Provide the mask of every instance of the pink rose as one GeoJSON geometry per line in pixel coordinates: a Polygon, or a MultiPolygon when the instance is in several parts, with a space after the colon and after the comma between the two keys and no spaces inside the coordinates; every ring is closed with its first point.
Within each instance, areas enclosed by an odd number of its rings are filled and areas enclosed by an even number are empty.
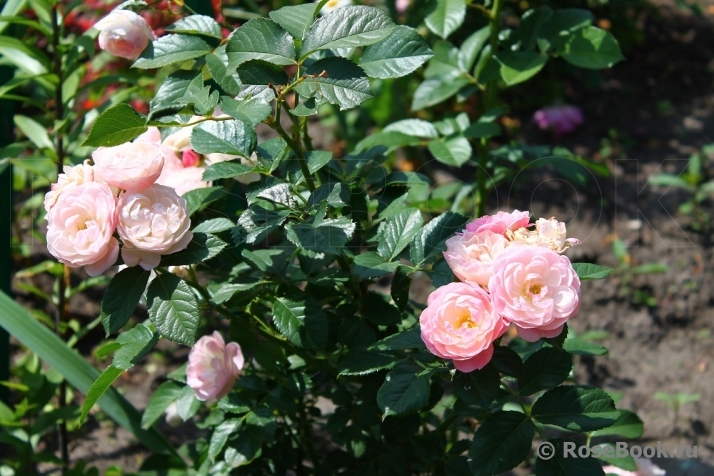
{"type": "Polygon", "coordinates": [[[125,10],[115,10],[94,25],[94,28],[100,31],[99,38],[99,47],[115,56],[133,60],[137,59],[148,44],[149,40],[157,40],[155,35],[143,17],[131,11],[125,10]]]}
{"type": "Polygon", "coordinates": [[[493,265],[494,273],[488,284],[495,308],[507,323],[515,323],[520,337],[532,342],[542,337],[555,337],[560,333],[565,322],[578,312],[580,304],[580,281],[569,259],[547,248],[539,246],[510,246],[498,257],[493,265]]]}
{"type": "Polygon", "coordinates": [[[177,156],[173,155],[164,154],[165,160],[165,165],[156,183],[162,185],[173,188],[178,195],[182,195],[189,191],[210,186],[210,183],[203,181],[202,177],[206,167],[184,167],[181,160],[177,156]]]}
{"type": "Polygon", "coordinates": [[[166,255],[185,249],[193,237],[189,230],[190,222],[186,201],[175,192],[172,188],[160,185],[153,185],[139,192],[125,192],[119,196],[117,230],[123,242],[122,257],[127,266],[139,265],[144,269],[149,270],[159,265],[161,255],[166,255]]]}
{"type": "Polygon", "coordinates": [[[575,238],[566,238],[566,224],[553,218],[548,219],[540,218],[535,222],[535,230],[530,230],[527,228],[520,228],[514,231],[509,230],[506,234],[509,239],[513,242],[520,242],[524,244],[536,246],[544,246],[556,252],[561,253],[565,252],[571,246],[579,245],[581,241],[575,238]]]}
{"type": "Polygon", "coordinates": [[[575,106],[554,106],[541,109],[534,114],[533,119],[541,130],[545,130],[550,129],[554,131],[555,135],[559,136],[571,132],[584,123],[584,118],[581,109],[575,106]]]}
{"type": "Polygon", "coordinates": [[[64,173],[58,175],[57,183],[53,183],[49,192],[45,195],[44,204],[45,210],[49,213],[52,207],[57,201],[60,195],[64,189],[85,183],[94,182],[94,172],[92,167],[89,163],[89,160],[85,160],[83,163],[72,167],[66,165],[63,167],[64,173]]]}
{"type": "Polygon", "coordinates": [[[428,306],[420,314],[421,336],[428,349],[439,357],[453,360],[455,367],[462,372],[470,372],[484,367],[490,360],[493,354],[493,341],[502,335],[507,327],[495,311],[489,296],[484,290],[477,286],[465,283],[450,283],[435,290],[428,298],[428,306]]]}
{"type": "Polygon", "coordinates": [[[244,364],[244,358],[240,347],[236,342],[225,343],[222,337],[218,332],[214,332],[212,336],[204,336],[199,339],[189,354],[186,372],[188,385],[195,390],[197,399],[202,401],[219,399],[226,395],[231,389],[244,364]]]}
{"type": "Polygon", "coordinates": [[[164,162],[160,147],[150,142],[140,141],[132,143],[127,143],[112,147],[100,147],[91,154],[95,164],[94,170],[97,176],[110,185],[129,191],[139,191],[153,184],[158,178],[161,173],[164,162]]]}
{"type": "Polygon", "coordinates": [[[86,272],[91,276],[98,276],[116,262],[119,247],[116,239],[112,236],[116,227],[116,199],[107,185],[94,182],[88,182],[67,188],[62,193],[50,211],[48,217],[47,244],[49,252],[62,263],[75,267],[85,266],[86,272]]]}
{"type": "Polygon", "coordinates": [[[503,235],[487,231],[476,233],[466,231],[457,234],[445,242],[447,250],[442,254],[456,276],[464,282],[472,282],[486,287],[493,272],[493,261],[511,244],[503,235]]]}
{"type": "Polygon", "coordinates": [[[194,167],[198,166],[200,159],[198,154],[190,148],[186,148],[181,151],[182,155],[182,163],[184,167],[194,167]]]}
{"type": "Polygon", "coordinates": [[[527,226],[529,222],[529,212],[515,210],[511,213],[503,212],[499,212],[495,215],[485,215],[466,225],[466,231],[478,233],[484,231],[489,231],[500,234],[505,234],[507,230],[515,230],[527,226]]]}

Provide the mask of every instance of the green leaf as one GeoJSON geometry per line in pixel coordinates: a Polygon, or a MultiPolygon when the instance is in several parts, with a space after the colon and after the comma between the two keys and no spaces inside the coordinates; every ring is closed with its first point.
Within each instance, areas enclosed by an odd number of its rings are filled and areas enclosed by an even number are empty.
{"type": "Polygon", "coordinates": [[[592,433],[592,437],[596,437],[608,435],[615,435],[630,439],[636,439],[641,437],[644,432],[644,426],[642,421],[635,413],[628,410],[620,410],[620,415],[613,425],[610,426],[592,433]]]}
{"type": "Polygon", "coordinates": [[[88,390],[84,403],[83,402],[80,418],[80,422],[83,423],[86,419],[91,409],[100,397],[110,388],[113,383],[123,372],[123,370],[111,365],[101,374],[88,390]]]}
{"type": "Polygon", "coordinates": [[[429,402],[429,382],[432,371],[410,361],[405,361],[396,365],[387,375],[377,394],[377,403],[383,414],[383,419],[391,415],[405,415],[417,412],[429,402]]]}
{"type": "Polygon", "coordinates": [[[402,320],[402,316],[398,308],[390,302],[390,297],[383,293],[371,291],[364,294],[360,301],[360,314],[367,319],[377,325],[392,325],[397,324],[402,320]]]}
{"type": "Polygon", "coordinates": [[[132,66],[143,69],[157,68],[171,64],[177,63],[207,55],[212,50],[211,46],[198,36],[178,34],[170,34],[159,38],[158,40],[151,42],[132,66]]]}
{"type": "Polygon", "coordinates": [[[380,277],[395,271],[400,264],[397,262],[389,262],[375,252],[368,252],[357,255],[354,259],[352,270],[352,274],[360,281],[366,279],[380,277]]]}
{"type": "Polygon", "coordinates": [[[611,443],[603,443],[605,444],[593,445],[591,448],[591,454],[593,458],[597,458],[620,468],[637,473],[637,463],[633,457],[629,453],[624,457],[616,457],[616,446],[611,443]],[[611,448],[608,453],[613,457],[606,456],[604,453],[608,452],[607,448],[611,448]]]}
{"type": "Polygon", "coordinates": [[[514,351],[508,347],[500,345],[494,345],[494,354],[491,362],[498,371],[507,375],[518,378],[520,377],[523,371],[523,363],[520,356],[514,351]]]}
{"type": "Polygon", "coordinates": [[[177,111],[189,104],[188,98],[203,88],[203,82],[200,72],[180,70],[169,75],[161,85],[155,95],[150,102],[150,118],[159,113],[165,111],[173,110],[177,111]]]}
{"type": "Polygon", "coordinates": [[[371,345],[368,349],[371,350],[387,351],[411,349],[424,349],[425,345],[421,337],[421,330],[418,324],[410,328],[384,338],[371,345]]]}
{"type": "Polygon", "coordinates": [[[350,190],[348,185],[344,183],[339,182],[337,183],[326,183],[317,188],[310,196],[308,200],[308,207],[310,207],[318,205],[324,201],[327,201],[328,205],[332,207],[337,208],[348,205],[350,201],[350,190]]]}
{"type": "Polygon", "coordinates": [[[424,138],[435,139],[439,137],[439,134],[435,126],[431,123],[427,121],[419,119],[404,119],[390,124],[382,130],[385,132],[399,132],[411,136],[424,138]]]}
{"type": "MultiPolygon", "coordinates": [[[[314,174],[328,164],[333,157],[332,153],[328,151],[313,150],[311,151],[304,152],[304,157],[307,163],[310,174],[314,174]]],[[[288,169],[290,173],[291,182],[298,184],[303,180],[303,173],[296,159],[289,164],[288,169]]]]}
{"type": "Polygon", "coordinates": [[[116,146],[130,141],[147,131],[146,119],[127,104],[122,103],[111,107],[100,114],[94,123],[87,138],[82,145],[93,147],[106,146],[104,147],[116,146]]]}
{"type": "Polygon", "coordinates": [[[528,80],[540,71],[548,60],[548,56],[544,54],[533,51],[503,51],[497,53],[493,56],[500,66],[500,75],[506,85],[511,86],[528,80]]]}
{"type": "Polygon", "coordinates": [[[327,330],[328,325],[327,317],[318,304],[308,297],[296,302],[286,298],[277,297],[273,305],[273,321],[277,329],[295,345],[304,348],[320,349],[326,347],[328,335],[327,330]]]}
{"type": "Polygon", "coordinates": [[[250,184],[246,197],[248,204],[252,204],[261,199],[286,207],[292,207],[294,200],[289,184],[284,182],[280,179],[273,177],[268,177],[267,179],[250,184]]]}
{"type": "Polygon", "coordinates": [[[250,60],[261,60],[278,65],[287,65],[295,63],[295,49],[293,37],[277,23],[267,18],[255,18],[245,23],[230,35],[226,49],[230,64],[237,65],[250,60]]]}
{"type": "Polygon", "coordinates": [[[147,429],[152,426],[155,421],[163,415],[167,408],[179,398],[182,392],[182,388],[172,381],[166,381],[159,386],[154,392],[143,413],[141,421],[141,427],[147,429]]]}
{"type": "Polygon", "coordinates": [[[552,16],[540,30],[537,40],[539,47],[542,51],[553,50],[558,50],[568,40],[572,33],[580,29],[590,26],[593,20],[593,15],[589,10],[573,8],[556,9],[552,16]]]}
{"type": "Polygon", "coordinates": [[[281,210],[277,211],[269,210],[259,205],[253,204],[246,211],[242,213],[238,220],[238,225],[232,233],[234,240],[237,244],[245,243],[252,244],[264,240],[268,234],[279,227],[287,218],[290,212],[287,210],[281,210]]]}
{"type": "MultiPolygon", "coordinates": [[[[327,103],[341,106],[340,110],[350,109],[373,97],[368,79],[364,71],[352,61],[338,57],[329,57],[318,60],[308,67],[304,74],[307,78],[296,86],[295,90],[303,97],[315,97],[318,104],[327,103]]],[[[348,7],[341,7],[338,11],[348,7]]]]}
{"type": "Polygon", "coordinates": [[[401,312],[405,311],[409,301],[409,295],[411,284],[411,279],[409,276],[409,272],[403,267],[398,267],[391,284],[391,288],[390,293],[395,303],[401,312]]]}
{"type": "Polygon", "coordinates": [[[343,249],[355,231],[356,225],[349,217],[342,217],[335,219],[328,219],[322,220],[318,223],[311,223],[289,224],[286,228],[286,235],[289,240],[299,248],[336,255],[341,254],[343,249]]]}
{"type": "Polygon", "coordinates": [[[187,386],[181,389],[181,394],[177,400],[177,412],[184,422],[193,417],[201,406],[201,402],[196,397],[194,390],[191,387],[187,386]]]}
{"type": "Polygon", "coordinates": [[[431,140],[428,144],[428,149],[437,161],[441,162],[447,165],[459,167],[470,160],[473,152],[469,142],[465,137],[459,136],[451,138],[444,138],[431,140]]]}
{"type": "Polygon", "coordinates": [[[248,174],[256,171],[255,166],[242,163],[238,160],[232,161],[225,161],[212,164],[203,172],[202,180],[209,182],[225,178],[233,178],[248,174]]]}
{"type": "Polygon", "coordinates": [[[156,345],[159,339],[158,334],[154,334],[149,328],[141,323],[133,328],[119,335],[116,340],[117,343],[121,344],[121,348],[115,352],[112,365],[122,370],[127,370],[137,362],[156,345]]]}
{"type": "Polygon", "coordinates": [[[268,103],[261,99],[256,97],[245,98],[238,100],[224,96],[220,100],[220,106],[222,111],[238,120],[252,124],[254,126],[260,123],[270,115],[272,111],[271,107],[268,103]]]}
{"type": "Polygon", "coordinates": [[[474,476],[489,476],[502,473],[513,468],[525,459],[530,451],[535,428],[533,424],[525,414],[512,411],[498,411],[493,414],[479,426],[472,441],[468,454],[471,471],[474,476]]]}
{"type": "Polygon", "coordinates": [[[392,353],[360,350],[353,350],[342,356],[339,362],[338,366],[339,376],[361,376],[370,374],[378,371],[392,368],[395,364],[403,358],[392,353]]]}
{"type": "MultiPolygon", "coordinates": [[[[522,50],[531,50],[535,48],[539,34],[542,30],[544,25],[553,17],[553,10],[547,6],[541,6],[524,12],[518,30],[518,37],[520,38],[522,50]]],[[[556,30],[555,34],[560,33],[556,30]]]]}
{"type": "Polygon", "coordinates": [[[358,63],[370,77],[379,78],[398,78],[413,72],[434,55],[427,44],[415,29],[405,26],[397,26],[387,38],[373,45],[366,47],[358,63]]]}
{"type": "Polygon", "coordinates": [[[249,157],[255,148],[257,143],[257,136],[251,124],[235,120],[227,121],[209,121],[203,122],[194,127],[192,131],[190,140],[192,149],[201,154],[219,153],[249,157]]]}
{"type": "Polygon", "coordinates": [[[600,356],[608,354],[608,349],[603,346],[572,337],[568,337],[563,344],[563,349],[568,352],[575,355],[596,356],[600,356]]]}
{"type": "MultiPolygon", "coordinates": [[[[75,351],[71,349],[51,331],[4,293],[0,292],[0,307],[3,311],[0,315],[0,325],[21,343],[58,372],[74,387],[82,393],[87,393],[100,373],[75,351]]],[[[117,423],[131,432],[150,450],[163,454],[176,454],[172,447],[157,431],[143,431],[140,426],[140,415],[130,403],[115,390],[110,388],[97,401],[104,412],[117,423]]]]}
{"type": "Polygon", "coordinates": [[[54,150],[54,145],[49,136],[46,128],[34,120],[26,116],[20,115],[14,115],[13,120],[18,129],[39,149],[47,149],[54,150]]]}
{"type": "Polygon", "coordinates": [[[427,27],[435,34],[445,39],[458,29],[464,22],[466,11],[466,0],[436,0],[435,4],[425,19],[427,27]]]}
{"type": "Polygon", "coordinates": [[[603,279],[609,275],[612,271],[612,268],[610,268],[590,263],[571,263],[578,276],[581,280],[596,279],[603,279]]]}
{"type": "Polygon", "coordinates": [[[615,408],[612,398],[605,392],[594,387],[584,386],[560,386],[546,392],[533,405],[532,414],[540,423],[558,426],[572,431],[587,432],[601,429],[611,425],[619,418],[619,413],[615,408]]]}
{"type": "Polygon", "coordinates": [[[531,395],[539,391],[552,388],[563,382],[568,376],[572,368],[573,363],[572,358],[568,353],[553,347],[547,347],[539,350],[532,354],[525,362],[523,372],[518,380],[518,384],[519,394],[524,396],[531,395]]]}
{"type": "Polygon", "coordinates": [[[192,240],[185,249],[169,255],[162,256],[160,266],[173,266],[193,264],[204,262],[218,255],[228,245],[224,241],[214,235],[200,232],[194,232],[192,240]]]}
{"type": "Polygon", "coordinates": [[[604,472],[597,460],[591,457],[585,458],[575,457],[577,458],[565,457],[564,443],[568,443],[579,444],[570,440],[566,440],[559,438],[552,438],[547,441],[553,445],[553,455],[550,459],[537,458],[536,462],[535,473],[536,476],[604,476],[604,472]]]}
{"type": "Polygon", "coordinates": [[[187,203],[188,210],[190,215],[204,208],[209,204],[221,198],[227,194],[223,187],[207,187],[205,188],[201,188],[188,191],[183,196],[187,203]]]}
{"type": "Polygon", "coordinates": [[[208,456],[210,461],[213,462],[223,449],[227,442],[230,435],[236,433],[243,425],[243,418],[239,419],[230,419],[223,422],[215,428],[211,437],[208,449],[208,456]]]}
{"type": "Polygon", "coordinates": [[[348,5],[334,10],[315,21],[307,32],[301,46],[300,55],[301,61],[315,51],[328,49],[345,48],[351,48],[371,45],[380,41],[389,36],[396,26],[386,13],[376,7],[348,5]]]}
{"type": "Polygon", "coordinates": [[[196,299],[193,293],[187,284],[177,276],[169,273],[165,273],[160,275],[152,281],[147,292],[147,304],[149,308],[148,314],[157,331],[169,339],[182,344],[190,346],[194,344],[200,316],[196,299]]]}
{"type": "Polygon", "coordinates": [[[116,332],[125,325],[134,312],[146,288],[150,274],[150,272],[145,270],[138,266],[126,268],[122,270],[113,277],[106,289],[102,298],[100,316],[107,336],[116,332]]]}
{"type": "Polygon", "coordinates": [[[255,278],[241,278],[248,282],[224,284],[213,294],[211,301],[217,304],[221,304],[231,299],[234,295],[248,291],[261,284],[262,283],[255,278]]]}
{"type": "Polygon", "coordinates": [[[423,219],[420,211],[416,209],[406,209],[390,217],[380,224],[377,235],[378,243],[378,254],[389,261],[395,259],[419,231],[423,223],[423,219]]]}
{"type": "Polygon", "coordinates": [[[624,59],[619,46],[615,38],[607,31],[591,26],[574,32],[565,44],[561,53],[565,60],[579,67],[591,69],[601,69],[611,67],[624,59]]]}
{"type": "Polygon", "coordinates": [[[228,67],[220,57],[214,53],[211,53],[205,56],[206,65],[212,77],[227,94],[238,95],[241,87],[240,80],[236,72],[228,67]]]}
{"type": "Polygon", "coordinates": [[[418,264],[444,250],[445,248],[444,241],[455,235],[455,233],[462,230],[467,220],[465,216],[457,213],[447,212],[433,219],[428,223],[417,233],[412,242],[410,248],[410,259],[414,264],[418,264]]]}
{"type": "Polygon", "coordinates": [[[487,365],[481,369],[466,373],[458,372],[453,381],[454,391],[457,397],[469,405],[481,409],[487,409],[496,398],[500,387],[500,373],[491,365],[487,365]]]}
{"type": "Polygon", "coordinates": [[[464,41],[459,49],[458,56],[458,63],[461,69],[467,71],[471,70],[479,54],[489,40],[490,34],[490,30],[488,26],[484,26],[472,34],[464,41]]]}
{"type": "Polygon", "coordinates": [[[453,282],[454,278],[453,272],[446,261],[441,257],[432,267],[428,274],[429,277],[432,281],[432,287],[439,287],[447,284],[453,282]]]}
{"type": "Polygon", "coordinates": [[[190,15],[179,20],[173,24],[166,27],[166,31],[173,33],[196,34],[203,35],[219,39],[223,39],[220,25],[211,17],[203,15],[190,15]]]}
{"type": "Polygon", "coordinates": [[[469,125],[463,132],[463,136],[468,138],[475,139],[486,138],[500,135],[501,131],[500,127],[497,123],[491,122],[476,122],[469,125]]]}
{"type": "Polygon", "coordinates": [[[277,10],[269,12],[270,18],[286,30],[297,40],[303,40],[308,30],[313,23],[317,12],[318,3],[307,3],[302,5],[290,6],[286,6],[277,10]]]}
{"type": "Polygon", "coordinates": [[[272,84],[279,85],[287,85],[289,81],[289,77],[282,67],[263,60],[251,60],[243,63],[237,68],[237,73],[241,81],[245,85],[252,85],[267,86],[272,84]]]}
{"type": "Polygon", "coordinates": [[[472,83],[464,77],[457,77],[444,80],[437,78],[431,78],[424,81],[420,84],[414,94],[411,110],[416,111],[441,103],[454,95],[463,87],[472,83]]]}

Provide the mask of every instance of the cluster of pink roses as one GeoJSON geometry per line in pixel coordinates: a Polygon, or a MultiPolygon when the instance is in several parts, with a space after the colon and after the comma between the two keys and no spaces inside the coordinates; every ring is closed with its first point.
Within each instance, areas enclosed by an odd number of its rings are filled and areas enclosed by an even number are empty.
{"type": "Polygon", "coordinates": [[[467,372],[482,368],[490,361],[494,351],[493,342],[502,335],[510,324],[514,324],[520,336],[529,341],[535,341],[542,337],[554,337],[560,334],[566,321],[578,312],[580,304],[580,281],[569,259],[561,254],[570,246],[580,243],[578,239],[566,239],[565,224],[554,219],[538,219],[534,227],[529,225],[529,213],[516,210],[512,213],[500,212],[493,216],[484,216],[467,225],[464,231],[447,240],[444,257],[454,273],[462,281],[440,287],[429,296],[427,308],[420,315],[421,335],[428,349],[439,357],[452,360],[457,369],[467,372]]]}

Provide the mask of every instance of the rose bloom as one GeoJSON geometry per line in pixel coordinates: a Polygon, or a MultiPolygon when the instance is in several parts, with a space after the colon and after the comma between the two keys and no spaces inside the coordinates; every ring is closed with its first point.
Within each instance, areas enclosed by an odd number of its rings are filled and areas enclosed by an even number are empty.
{"type": "Polygon", "coordinates": [[[154,183],[159,177],[164,164],[163,156],[159,147],[149,142],[139,141],[140,142],[127,143],[112,147],[100,147],[91,154],[95,164],[94,170],[96,175],[110,185],[129,191],[140,191],[154,183]]]}
{"type": "Polygon", "coordinates": [[[568,258],[544,247],[536,246],[510,246],[498,257],[493,265],[494,273],[488,284],[495,308],[507,323],[515,323],[520,336],[526,340],[533,342],[542,337],[555,337],[560,333],[566,321],[578,312],[580,304],[580,281],[568,258]]]}
{"type": "Polygon", "coordinates": [[[544,246],[558,253],[562,253],[572,246],[578,245],[582,242],[575,238],[566,238],[566,226],[564,222],[560,222],[554,218],[547,219],[539,218],[535,224],[535,230],[529,230],[526,228],[521,228],[514,231],[507,230],[507,237],[513,242],[521,242],[525,244],[537,246],[544,246]]]}
{"type": "Polygon", "coordinates": [[[464,282],[472,282],[486,287],[490,278],[493,274],[493,261],[511,244],[503,235],[487,231],[476,233],[465,231],[457,234],[445,242],[447,250],[442,254],[456,276],[464,282]]]}
{"type": "Polygon", "coordinates": [[[603,467],[604,474],[614,474],[620,476],[666,476],[666,471],[652,463],[649,459],[641,458],[634,458],[638,469],[635,471],[629,471],[610,465],[603,467]]]}
{"type": "Polygon", "coordinates": [[[554,131],[555,135],[563,135],[571,132],[584,123],[584,118],[581,109],[575,106],[554,106],[541,109],[534,114],[533,119],[541,130],[545,130],[549,129],[554,131]]]}
{"type": "Polygon", "coordinates": [[[159,265],[161,255],[166,255],[185,249],[194,235],[189,231],[190,223],[186,201],[175,192],[172,188],[160,185],[153,185],[139,192],[125,192],[119,196],[117,230],[123,242],[122,257],[127,266],[139,265],[147,271],[159,265]]]}
{"type": "Polygon", "coordinates": [[[217,331],[210,336],[204,336],[199,339],[189,354],[186,372],[188,385],[194,389],[197,399],[202,401],[217,400],[229,393],[244,364],[244,358],[240,347],[236,342],[225,343],[222,337],[217,331]]]}
{"type": "Polygon", "coordinates": [[[528,226],[530,213],[526,211],[521,211],[515,210],[511,213],[503,212],[499,212],[495,215],[485,215],[466,225],[466,231],[478,233],[484,231],[489,231],[500,234],[505,234],[507,230],[514,230],[528,226]]]}
{"type": "Polygon", "coordinates": [[[134,12],[126,10],[115,10],[94,25],[94,28],[100,31],[99,38],[99,47],[115,56],[122,57],[131,60],[137,59],[148,44],[149,40],[156,40],[156,37],[144,18],[134,12]]]}
{"type": "Polygon", "coordinates": [[[116,227],[116,199],[108,185],[94,182],[89,182],[66,188],[48,214],[47,246],[50,253],[60,262],[73,267],[84,267],[89,276],[98,276],[116,262],[119,248],[117,240],[112,236],[116,227]]]}
{"type": "Polygon", "coordinates": [[[62,191],[69,187],[85,183],[94,182],[94,174],[92,166],[89,164],[89,160],[85,160],[83,163],[72,167],[66,165],[63,167],[64,173],[58,175],[57,183],[52,184],[49,192],[45,195],[44,204],[45,210],[49,213],[52,207],[57,201],[62,191]]]}
{"type": "Polygon", "coordinates": [[[493,356],[493,341],[504,333],[507,326],[495,311],[488,294],[478,286],[465,283],[451,283],[437,289],[428,297],[427,308],[423,310],[420,316],[421,336],[426,346],[433,354],[445,359],[451,359],[458,370],[468,372],[483,368],[493,356]]]}

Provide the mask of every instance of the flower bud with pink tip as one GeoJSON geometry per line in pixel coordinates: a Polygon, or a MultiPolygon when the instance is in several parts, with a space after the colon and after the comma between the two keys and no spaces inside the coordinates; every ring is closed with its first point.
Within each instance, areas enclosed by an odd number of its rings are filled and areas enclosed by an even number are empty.
{"type": "Polygon", "coordinates": [[[115,10],[94,25],[94,28],[100,31],[99,38],[99,47],[115,56],[122,57],[131,60],[136,60],[147,46],[150,40],[157,40],[155,35],[144,18],[134,12],[126,10],[115,10]]]}
{"type": "Polygon", "coordinates": [[[215,401],[229,393],[244,364],[244,358],[240,346],[233,341],[226,344],[219,332],[215,332],[211,335],[201,337],[190,352],[186,372],[188,385],[193,389],[199,401],[215,401]]]}

